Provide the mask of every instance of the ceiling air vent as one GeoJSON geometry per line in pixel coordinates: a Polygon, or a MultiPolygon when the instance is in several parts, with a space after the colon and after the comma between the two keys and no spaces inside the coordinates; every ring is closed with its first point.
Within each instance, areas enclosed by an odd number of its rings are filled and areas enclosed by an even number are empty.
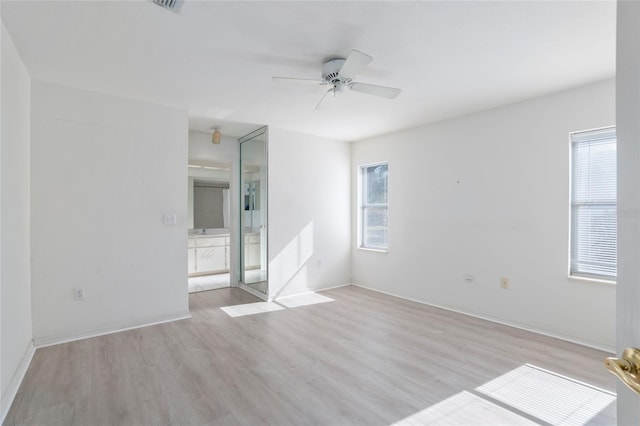
{"type": "Polygon", "coordinates": [[[154,3],[166,9],[168,9],[174,12],[178,13],[181,6],[182,6],[183,0],[150,0],[154,3]]]}

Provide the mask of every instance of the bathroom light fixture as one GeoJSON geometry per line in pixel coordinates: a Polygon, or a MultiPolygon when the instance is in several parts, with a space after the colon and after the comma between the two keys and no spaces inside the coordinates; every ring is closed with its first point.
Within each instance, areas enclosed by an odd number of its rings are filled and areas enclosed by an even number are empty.
{"type": "Polygon", "coordinates": [[[211,142],[214,144],[220,144],[222,135],[219,129],[217,128],[215,128],[213,133],[211,142]]]}

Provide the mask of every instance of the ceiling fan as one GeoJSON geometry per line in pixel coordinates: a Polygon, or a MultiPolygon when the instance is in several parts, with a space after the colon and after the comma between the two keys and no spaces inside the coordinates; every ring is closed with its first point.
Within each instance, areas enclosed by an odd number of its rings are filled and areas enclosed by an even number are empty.
{"type": "Polygon", "coordinates": [[[322,97],[315,108],[317,110],[320,106],[327,95],[331,93],[335,96],[348,90],[354,91],[390,99],[394,99],[400,94],[401,90],[397,88],[361,83],[354,81],[356,75],[368,64],[374,59],[372,57],[356,50],[352,50],[347,58],[337,58],[326,61],[322,67],[321,80],[313,79],[294,78],[284,77],[273,77],[272,81],[288,81],[309,82],[324,85],[331,85],[329,89],[322,97]]]}

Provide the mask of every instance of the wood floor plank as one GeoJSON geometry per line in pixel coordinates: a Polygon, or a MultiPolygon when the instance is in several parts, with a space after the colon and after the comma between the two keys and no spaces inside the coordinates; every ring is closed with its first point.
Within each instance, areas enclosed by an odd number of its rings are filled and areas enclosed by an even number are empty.
{"type": "MultiPolygon", "coordinates": [[[[616,380],[601,365],[605,352],[354,287],[344,287],[322,293],[336,301],[231,319],[219,307],[259,301],[242,290],[230,288],[190,294],[192,319],[189,319],[38,349],[4,424],[8,426],[49,425],[107,426],[116,425],[391,425],[463,392],[473,392],[477,387],[527,363],[612,391],[616,380]]],[[[592,419],[593,424],[615,424],[615,411],[612,405],[592,419]]]]}

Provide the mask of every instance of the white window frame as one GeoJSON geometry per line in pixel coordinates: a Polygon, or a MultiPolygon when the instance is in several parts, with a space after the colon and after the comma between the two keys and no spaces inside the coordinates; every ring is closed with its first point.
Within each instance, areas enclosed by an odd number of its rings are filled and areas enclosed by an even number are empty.
{"type": "Polygon", "coordinates": [[[389,211],[389,161],[381,161],[381,162],[359,165],[357,171],[357,201],[358,199],[357,214],[357,248],[364,250],[387,253],[389,246],[389,231],[388,227],[389,211]],[[367,204],[365,198],[366,192],[365,187],[366,183],[366,170],[370,168],[379,166],[384,164],[387,168],[387,203],[381,204],[367,204]],[[386,245],[377,245],[367,244],[365,240],[365,229],[366,225],[365,221],[366,215],[364,214],[367,208],[382,208],[387,209],[387,227],[385,231],[386,235],[386,245]]]}
{"type": "MultiPolygon", "coordinates": [[[[577,226],[581,223],[577,219],[579,210],[585,208],[609,208],[614,216],[608,215],[609,220],[613,217],[617,229],[617,194],[615,194],[613,202],[598,198],[596,194],[589,194],[588,199],[578,200],[576,194],[576,177],[578,173],[576,165],[575,146],[613,140],[617,144],[615,126],[570,133],[570,159],[571,163],[570,180],[570,225],[569,248],[569,277],[612,283],[615,283],[617,272],[614,264],[614,274],[603,272],[593,272],[599,268],[605,269],[613,263],[603,255],[601,266],[597,265],[599,259],[597,253],[591,253],[591,243],[587,241],[580,241],[581,229],[577,226]],[[588,247],[583,255],[579,254],[578,246],[588,247]]],[[[590,239],[594,234],[591,228],[587,228],[587,234],[585,238],[590,239]]],[[[615,238],[617,243],[617,236],[614,231],[615,238]]],[[[617,247],[615,256],[617,260],[617,247]]],[[[614,169],[614,177],[616,172],[614,169]]]]}

